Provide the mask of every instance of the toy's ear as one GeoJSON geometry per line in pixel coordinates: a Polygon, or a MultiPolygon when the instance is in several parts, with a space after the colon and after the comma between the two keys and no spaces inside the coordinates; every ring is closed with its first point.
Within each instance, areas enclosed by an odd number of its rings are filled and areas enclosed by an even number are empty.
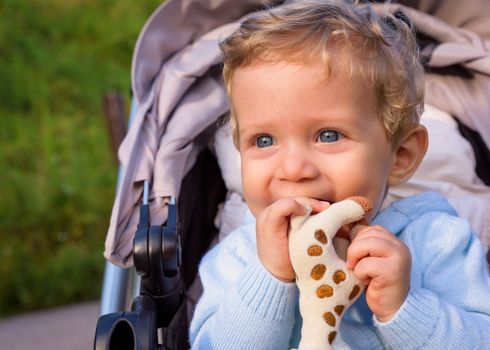
{"type": "Polygon", "coordinates": [[[428,144],[428,134],[426,128],[422,125],[418,125],[417,127],[409,131],[401,140],[395,148],[395,154],[388,182],[388,186],[394,186],[403,183],[409,179],[418,167],[426,152],[428,144]]]}

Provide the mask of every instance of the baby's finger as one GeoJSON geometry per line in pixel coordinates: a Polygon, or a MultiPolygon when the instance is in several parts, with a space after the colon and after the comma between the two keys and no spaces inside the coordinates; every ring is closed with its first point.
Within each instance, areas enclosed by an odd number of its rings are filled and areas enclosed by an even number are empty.
{"type": "Polygon", "coordinates": [[[320,212],[326,209],[330,206],[330,203],[326,201],[316,200],[318,199],[312,199],[312,204],[313,212],[316,213],[320,212]]]}
{"type": "Polygon", "coordinates": [[[322,201],[317,199],[305,197],[294,197],[293,199],[302,204],[302,205],[311,209],[313,213],[317,213],[322,211],[326,209],[330,206],[330,202],[322,201]]]}
{"type": "Polygon", "coordinates": [[[370,237],[376,237],[381,239],[385,239],[393,241],[398,241],[397,237],[383,227],[378,225],[370,226],[361,225],[359,224],[354,227],[351,232],[351,239],[353,240],[358,239],[362,239],[370,237]]]}
{"type": "Polygon", "coordinates": [[[360,239],[359,234],[348,248],[347,257],[347,267],[351,269],[355,267],[360,260],[366,257],[389,257],[392,253],[397,247],[395,242],[378,237],[367,237],[360,239]]]}
{"type": "Polygon", "coordinates": [[[296,200],[292,198],[285,198],[277,201],[269,207],[267,211],[266,216],[267,225],[272,229],[276,228],[283,225],[286,220],[292,215],[304,215],[308,213],[311,209],[296,200]]]}
{"type": "Polygon", "coordinates": [[[360,232],[368,228],[369,226],[359,224],[355,226],[354,226],[350,232],[350,237],[351,241],[352,241],[357,237],[360,232]]]}
{"type": "Polygon", "coordinates": [[[386,259],[377,257],[368,257],[363,259],[356,264],[353,270],[355,275],[362,283],[367,284],[373,279],[379,278],[381,275],[381,271],[384,271],[386,264],[386,259]]]}

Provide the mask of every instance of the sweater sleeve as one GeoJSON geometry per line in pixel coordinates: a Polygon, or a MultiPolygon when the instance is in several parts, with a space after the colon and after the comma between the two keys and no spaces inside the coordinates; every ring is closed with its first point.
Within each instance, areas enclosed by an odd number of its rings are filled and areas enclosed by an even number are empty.
{"type": "Polygon", "coordinates": [[[248,231],[243,228],[233,233],[219,244],[204,257],[199,269],[203,287],[203,294],[197,305],[190,328],[190,340],[193,349],[287,349],[294,324],[294,312],[297,300],[297,289],[295,283],[284,283],[274,278],[263,266],[255,253],[255,241],[249,237],[250,226],[248,231]]]}
{"type": "Polygon", "coordinates": [[[400,237],[405,241],[411,250],[413,264],[411,289],[404,303],[395,316],[388,322],[382,323],[374,319],[374,323],[388,348],[399,349],[488,349],[490,345],[490,281],[488,273],[488,266],[484,258],[484,249],[465,220],[443,213],[429,213],[412,222],[404,231],[400,237]]]}

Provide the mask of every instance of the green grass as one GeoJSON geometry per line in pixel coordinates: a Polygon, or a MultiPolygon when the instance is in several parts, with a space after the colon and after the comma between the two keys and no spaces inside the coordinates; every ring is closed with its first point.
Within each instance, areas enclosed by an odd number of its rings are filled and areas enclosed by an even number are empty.
{"type": "Polygon", "coordinates": [[[102,251],[114,195],[117,167],[111,152],[102,110],[102,96],[110,89],[128,94],[130,83],[130,61],[137,36],[142,26],[151,13],[161,2],[156,0],[133,1],[127,0],[3,0],[0,5],[0,104],[0,316],[99,297],[104,263],[102,251]]]}

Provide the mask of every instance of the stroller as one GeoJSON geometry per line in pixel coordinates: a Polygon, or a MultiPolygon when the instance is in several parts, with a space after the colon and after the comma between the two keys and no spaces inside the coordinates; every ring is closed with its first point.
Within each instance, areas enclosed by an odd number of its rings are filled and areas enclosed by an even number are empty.
{"type": "MultiPolygon", "coordinates": [[[[221,81],[221,53],[217,44],[239,27],[240,18],[268,6],[280,6],[283,0],[170,0],[157,9],[147,22],[139,36],[134,53],[132,67],[133,106],[131,111],[129,132],[119,150],[121,169],[104,255],[109,261],[106,265],[100,315],[93,349],[188,349],[187,330],[194,306],[201,292],[197,270],[198,263],[204,253],[241,223],[247,209],[242,196],[239,155],[234,148],[230,130],[219,125],[229,109],[225,90],[221,81]]],[[[404,13],[415,25],[426,71],[426,110],[421,121],[428,129],[431,142],[426,158],[412,179],[406,184],[390,189],[385,203],[425,190],[435,190],[444,194],[462,217],[468,218],[487,250],[490,245],[490,223],[484,214],[490,211],[490,5],[486,0],[459,1],[405,0],[397,4],[381,5],[385,11],[404,13]]]]}

